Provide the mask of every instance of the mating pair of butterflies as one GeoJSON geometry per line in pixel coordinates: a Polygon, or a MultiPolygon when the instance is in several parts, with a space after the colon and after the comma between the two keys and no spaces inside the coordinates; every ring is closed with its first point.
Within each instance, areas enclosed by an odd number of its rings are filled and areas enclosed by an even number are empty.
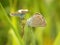
{"type": "MultiPolygon", "coordinates": [[[[45,27],[46,25],[46,21],[44,17],[42,17],[44,16],[39,13],[35,13],[33,16],[28,19],[27,20],[27,25],[33,27],[45,27]]],[[[22,10],[17,10],[19,11],[15,13],[11,13],[10,15],[15,16],[20,16],[20,18],[23,18],[24,16],[28,11],[27,9],[20,9],[22,10]]]]}

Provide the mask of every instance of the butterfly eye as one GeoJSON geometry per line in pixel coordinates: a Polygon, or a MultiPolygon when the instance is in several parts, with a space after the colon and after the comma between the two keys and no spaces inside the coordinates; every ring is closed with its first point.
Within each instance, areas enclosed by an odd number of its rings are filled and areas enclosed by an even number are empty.
{"type": "Polygon", "coordinates": [[[10,13],[10,16],[13,16],[14,14],[15,13],[10,13]]]}

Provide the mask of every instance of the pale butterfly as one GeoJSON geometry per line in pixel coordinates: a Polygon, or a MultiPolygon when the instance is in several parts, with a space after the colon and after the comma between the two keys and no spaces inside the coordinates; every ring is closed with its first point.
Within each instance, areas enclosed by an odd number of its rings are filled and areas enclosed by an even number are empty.
{"type": "Polygon", "coordinates": [[[39,13],[35,13],[32,17],[27,20],[27,25],[33,27],[42,27],[46,26],[46,21],[44,17],[42,17],[44,16],[39,13]]]}
{"type": "Polygon", "coordinates": [[[24,18],[25,15],[28,11],[28,9],[21,9],[16,12],[12,13],[9,14],[12,16],[20,16],[20,18],[24,18]]]}

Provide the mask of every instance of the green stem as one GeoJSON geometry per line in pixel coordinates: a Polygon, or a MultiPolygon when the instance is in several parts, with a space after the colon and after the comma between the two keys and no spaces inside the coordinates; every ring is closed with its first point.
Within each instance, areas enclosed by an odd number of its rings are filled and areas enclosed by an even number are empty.
{"type": "Polygon", "coordinates": [[[21,29],[21,36],[22,38],[24,34],[24,30],[25,24],[23,21],[26,19],[24,18],[21,19],[20,17],[20,21],[21,29]]]}

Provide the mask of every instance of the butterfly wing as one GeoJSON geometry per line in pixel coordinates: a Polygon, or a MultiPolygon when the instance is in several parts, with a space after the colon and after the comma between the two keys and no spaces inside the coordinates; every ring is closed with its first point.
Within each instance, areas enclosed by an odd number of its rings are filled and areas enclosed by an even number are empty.
{"type": "Polygon", "coordinates": [[[34,15],[29,19],[28,20],[30,21],[27,21],[29,26],[34,27],[42,27],[46,26],[46,22],[43,16],[41,15],[34,15]]]}

